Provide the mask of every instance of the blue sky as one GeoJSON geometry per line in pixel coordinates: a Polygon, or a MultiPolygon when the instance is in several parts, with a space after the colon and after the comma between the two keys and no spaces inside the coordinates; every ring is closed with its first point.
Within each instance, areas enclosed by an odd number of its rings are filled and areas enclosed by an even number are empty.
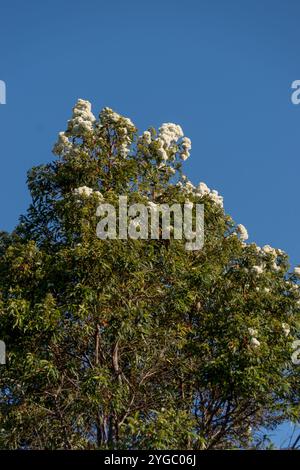
{"type": "Polygon", "coordinates": [[[238,223],[243,223],[249,231],[250,241],[282,248],[290,254],[292,265],[300,263],[299,233],[300,229],[299,203],[300,153],[300,105],[296,106],[291,103],[291,83],[300,78],[300,2],[296,0],[153,0],[149,2],[139,0],[97,0],[54,0],[50,2],[2,0],[0,7],[0,78],[7,84],[7,105],[0,105],[0,199],[1,229],[11,230],[30,201],[26,186],[26,172],[31,166],[52,160],[51,149],[59,131],[64,130],[73,106],[78,97],[91,100],[95,115],[103,106],[110,106],[120,113],[129,116],[141,130],[170,121],[180,124],[193,143],[191,157],[186,163],[186,173],[195,184],[202,180],[225,196],[225,208],[238,223]]]}

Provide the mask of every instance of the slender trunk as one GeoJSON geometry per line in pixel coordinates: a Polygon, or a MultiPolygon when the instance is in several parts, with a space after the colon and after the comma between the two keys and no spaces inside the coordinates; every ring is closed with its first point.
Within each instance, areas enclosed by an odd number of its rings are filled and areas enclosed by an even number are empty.
{"type": "Polygon", "coordinates": [[[99,326],[97,323],[96,327],[95,340],[95,364],[96,366],[99,365],[99,359],[100,341],[100,337],[99,326]]]}

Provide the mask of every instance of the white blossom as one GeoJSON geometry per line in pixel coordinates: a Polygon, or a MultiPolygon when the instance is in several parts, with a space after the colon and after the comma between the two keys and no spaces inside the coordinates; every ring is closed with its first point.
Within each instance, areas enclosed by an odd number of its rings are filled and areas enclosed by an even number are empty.
{"type": "Polygon", "coordinates": [[[105,124],[112,122],[116,123],[120,121],[121,117],[121,115],[117,113],[110,108],[108,107],[104,107],[106,108],[103,108],[100,114],[101,121],[105,124]]]}
{"type": "Polygon", "coordinates": [[[298,284],[296,284],[290,281],[286,281],[287,286],[295,292],[300,293],[298,284]]]}
{"type": "Polygon", "coordinates": [[[272,266],[271,266],[274,271],[280,271],[281,268],[280,267],[277,263],[276,260],[272,263],[272,266]]]}
{"type": "Polygon", "coordinates": [[[269,245],[264,245],[266,246],[263,246],[261,250],[264,254],[269,255],[270,255],[274,258],[277,258],[277,250],[273,248],[269,245]]]}
{"type": "Polygon", "coordinates": [[[223,197],[217,193],[219,192],[213,189],[209,195],[210,199],[216,204],[223,208],[223,197]]]}
{"type": "Polygon", "coordinates": [[[128,141],[124,141],[126,142],[122,142],[119,148],[119,152],[121,157],[125,158],[130,152],[130,145],[128,141]]]}
{"type": "Polygon", "coordinates": [[[250,327],[249,329],[248,327],[248,331],[250,335],[255,337],[256,335],[257,337],[258,333],[257,329],[254,329],[250,327]]]}
{"type": "Polygon", "coordinates": [[[298,266],[299,267],[295,267],[294,270],[294,274],[298,277],[300,277],[300,267],[298,266]]]}
{"type": "Polygon", "coordinates": [[[200,196],[203,196],[210,193],[210,189],[208,187],[204,182],[200,182],[198,186],[197,187],[197,192],[196,194],[200,196]]]}
{"type": "Polygon", "coordinates": [[[187,137],[183,137],[181,145],[188,150],[192,149],[191,148],[191,140],[187,137]]]}
{"type": "Polygon", "coordinates": [[[134,129],[135,129],[135,125],[133,123],[130,119],[131,118],[126,117],[122,117],[123,121],[126,123],[129,128],[134,129]]]}
{"type": "Polygon", "coordinates": [[[93,131],[93,125],[95,121],[95,117],[91,111],[91,103],[85,100],[79,99],[73,109],[73,114],[72,118],[68,122],[68,131],[74,136],[80,136],[85,133],[93,131]]]}
{"type": "Polygon", "coordinates": [[[157,140],[159,147],[157,151],[158,155],[164,160],[166,161],[168,159],[168,155],[164,147],[164,142],[159,137],[157,140]]]}
{"type": "MultiPolygon", "coordinates": [[[[197,188],[189,181],[188,180],[185,184],[184,189],[189,193],[193,193],[196,195],[194,196],[202,197],[206,195],[208,195],[211,200],[212,201],[216,204],[223,208],[223,197],[215,190],[210,190],[207,185],[203,182],[200,182],[197,187],[197,188]]],[[[187,178],[183,176],[182,180],[186,182],[187,178]]],[[[178,188],[180,185],[177,184],[178,188]]]]}
{"type": "Polygon", "coordinates": [[[86,186],[84,186],[74,189],[74,194],[76,195],[90,197],[93,193],[93,189],[86,186]]]}
{"type": "Polygon", "coordinates": [[[117,127],[114,125],[118,125],[118,132],[122,133],[123,134],[127,134],[128,131],[133,132],[136,130],[135,126],[129,118],[125,117],[114,111],[110,108],[108,107],[104,107],[106,108],[103,108],[100,114],[100,118],[102,123],[111,127],[117,127]]]}
{"type": "Polygon", "coordinates": [[[167,167],[165,160],[164,162],[159,163],[157,167],[158,169],[165,170],[167,167]]]}
{"type": "Polygon", "coordinates": [[[254,348],[258,348],[260,345],[260,343],[258,339],[254,337],[252,337],[250,342],[251,344],[254,348]]]}
{"type": "Polygon", "coordinates": [[[183,161],[185,161],[190,155],[190,151],[192,146],[191,145],[191,140],[187,137],[183,137],[181,144],[182,147],[182,151],[180,152],[180,156],[183,161]]]}
{"type": "Polygon", "coordinates": [[[145,144],[150,145],[152,140],[151,135],[152,134],[148,131],[144,131],[142,135],[141,137],[140,135],[140,140],[142,140],[145,144]]]}
{"type": "MultiPolygon", "coordinates": [[[[189,151],[191,148],[191,140],[187,137],[183,137],[183,133],[182,129],[179,125],[172,123],[163,123],[159,130],[158,137],[156,140],[160,145],[159,155],[166,160],[169,154],[174,158],[177,151],[181,159],[185,161],[190,155],[189,151]],[[182,138],[181,142],[178,141],[182,138]]],[[[149,136],[146,136],[146,140],[150,143],[149,136]]],[[[145,141],[144,133],[142,137],[145,141]]]]}
{"type": "Polygon", "coordinates": [[[183,137],[183,133],[182,128],[178,125],[171,123],[163,123],[161,127],[159,129],[159,138],[169,147],[172,143],[176,143],[179,139],[179,138],[183,137]]]}
{"type": "Polygon", "coordinates": [[[262,274],[264,270],[262,266],[253,266],[252,268],[252,272],[254,272],[256,274],[262,274]]]}
{"type": "Polygon", "coordinates": [[[240,224],[238,225],[237,226],[237,231],[240,236],[240,240],[243,241],[247,240],[249,238],[248,235],[248,234],[247,230],[244,225],[240,224]]]}
{"type": "Polygon", "coordinates": [[[290,326],[286,323],[282,323],[282,328],[284,332],[285,336],[288,336],[290,332],[290,326]]]}
{"type": "Polygon", "coordinates": [[[190,193],[194,192],[195,188],[195,186],[189,181],[188,180],[185,184],[185,188],[188,193],[190,193]]]}
{"type": "Polygon", "coordinates": [[[190,155],[191,154],[187,151],[183,152],[181,152],[180,155],[181,159],[184,161],[188,160],[187,159],[190,155]]]}
{"type": "Polygon", "coordinates": [[[168,155],[166,151],[162,148],[158,149],[158,154],[165,162],[168,158],[168,155]]]}
{"type": "Polygon", "coordinates": [[[66,132],[59,132],[58,140],[56,144],[55,144],[53,148],[53,152],[60,155],[60,154],[64,153],[72,148],[72,144],[69,140],[65,133],[66,132]]]}
{"type": "Polygon", "coordinates": [[[193,202],[191,202],[188,198],[185,202],[185,207],[190,208],[188,209],[193,209],[193,202]]]}

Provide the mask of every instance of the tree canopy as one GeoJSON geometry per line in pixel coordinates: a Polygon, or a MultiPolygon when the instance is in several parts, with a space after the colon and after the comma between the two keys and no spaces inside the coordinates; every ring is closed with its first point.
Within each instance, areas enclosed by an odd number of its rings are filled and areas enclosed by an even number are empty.
{"type": "Polygon", "coordinates": [[[194,186],[183,173],[182,168],[190,153],[191,143],[177,124],[165,123],[157,130],[150,128],[140,136],[132,121],[105,107],[96,120],[88,101],[78,100],[65,132],[61,132],[54,147],[55,161],[34,168],[28,172],[28,185],[32,198],[32,203],[12,234],[0,233],[0,336],[7,346],[7,365],[0,368],[0,449],[219,449],[265,447],[266,443],[260,429],[272,429],[285,420],[299,421],[299,367],[291,362],[292,344],[299,334],[300,292],[299,285],[300,269],[290,272],[288,257],[282,250],[247,242],[248,234],[244,226],[234,222],[224,209],[222,197],[204,183],[194,186]],[[153,205],[191,202],[204,204],[205,242],[202,250],[186,251],[184,240],[99,239],[96,234],[98,218],[95,211],[101,200],[117,206],[119,195],[126,195],[131,203],[153,205]]]}

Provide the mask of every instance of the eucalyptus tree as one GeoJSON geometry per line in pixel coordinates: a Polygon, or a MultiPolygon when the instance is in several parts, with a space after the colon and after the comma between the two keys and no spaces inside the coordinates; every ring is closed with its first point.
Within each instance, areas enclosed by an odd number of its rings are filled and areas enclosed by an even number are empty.
{"type": "Polygon", "coordinates": [[[178,124],[166,123],[157,130],[150,128],[140,135],[132,121],[105,107],[96,119],[88,101],[78,100],[66,130],[60,133],[54,148],[55,158],[52,162],[33,168],[28,174],[28,186],[33,200],[12,234],[2,233],[0,245],[0,316],[1,338],[6,344],[7,358],[5,366],[0,366],[0,447],[4,449],[219,449],[265,447],[260,428],[272,429],[285,420],[299,420],[299,368],[291,362],[293,340],[297,339],[300,307],[299,268],[290,273],[288,257],[282,250],[247,242],[248,234],[244,226],[234,222],[224,209],[222,196],[202,182],[194,186],[183,173],[184,161],[190,156],[191,142],[178,124]],[[177,239],[171,234],[169,239],[116,238],[98,239],[96,230],[99,219],[97,208],[105,202],[117,207],[120,195],[127,197],[130,204],[138,203],[155,210],[163,204],[203,204],[204,210],[205,243],[201,250],[185,250],[185,239],[177,239]]]}

